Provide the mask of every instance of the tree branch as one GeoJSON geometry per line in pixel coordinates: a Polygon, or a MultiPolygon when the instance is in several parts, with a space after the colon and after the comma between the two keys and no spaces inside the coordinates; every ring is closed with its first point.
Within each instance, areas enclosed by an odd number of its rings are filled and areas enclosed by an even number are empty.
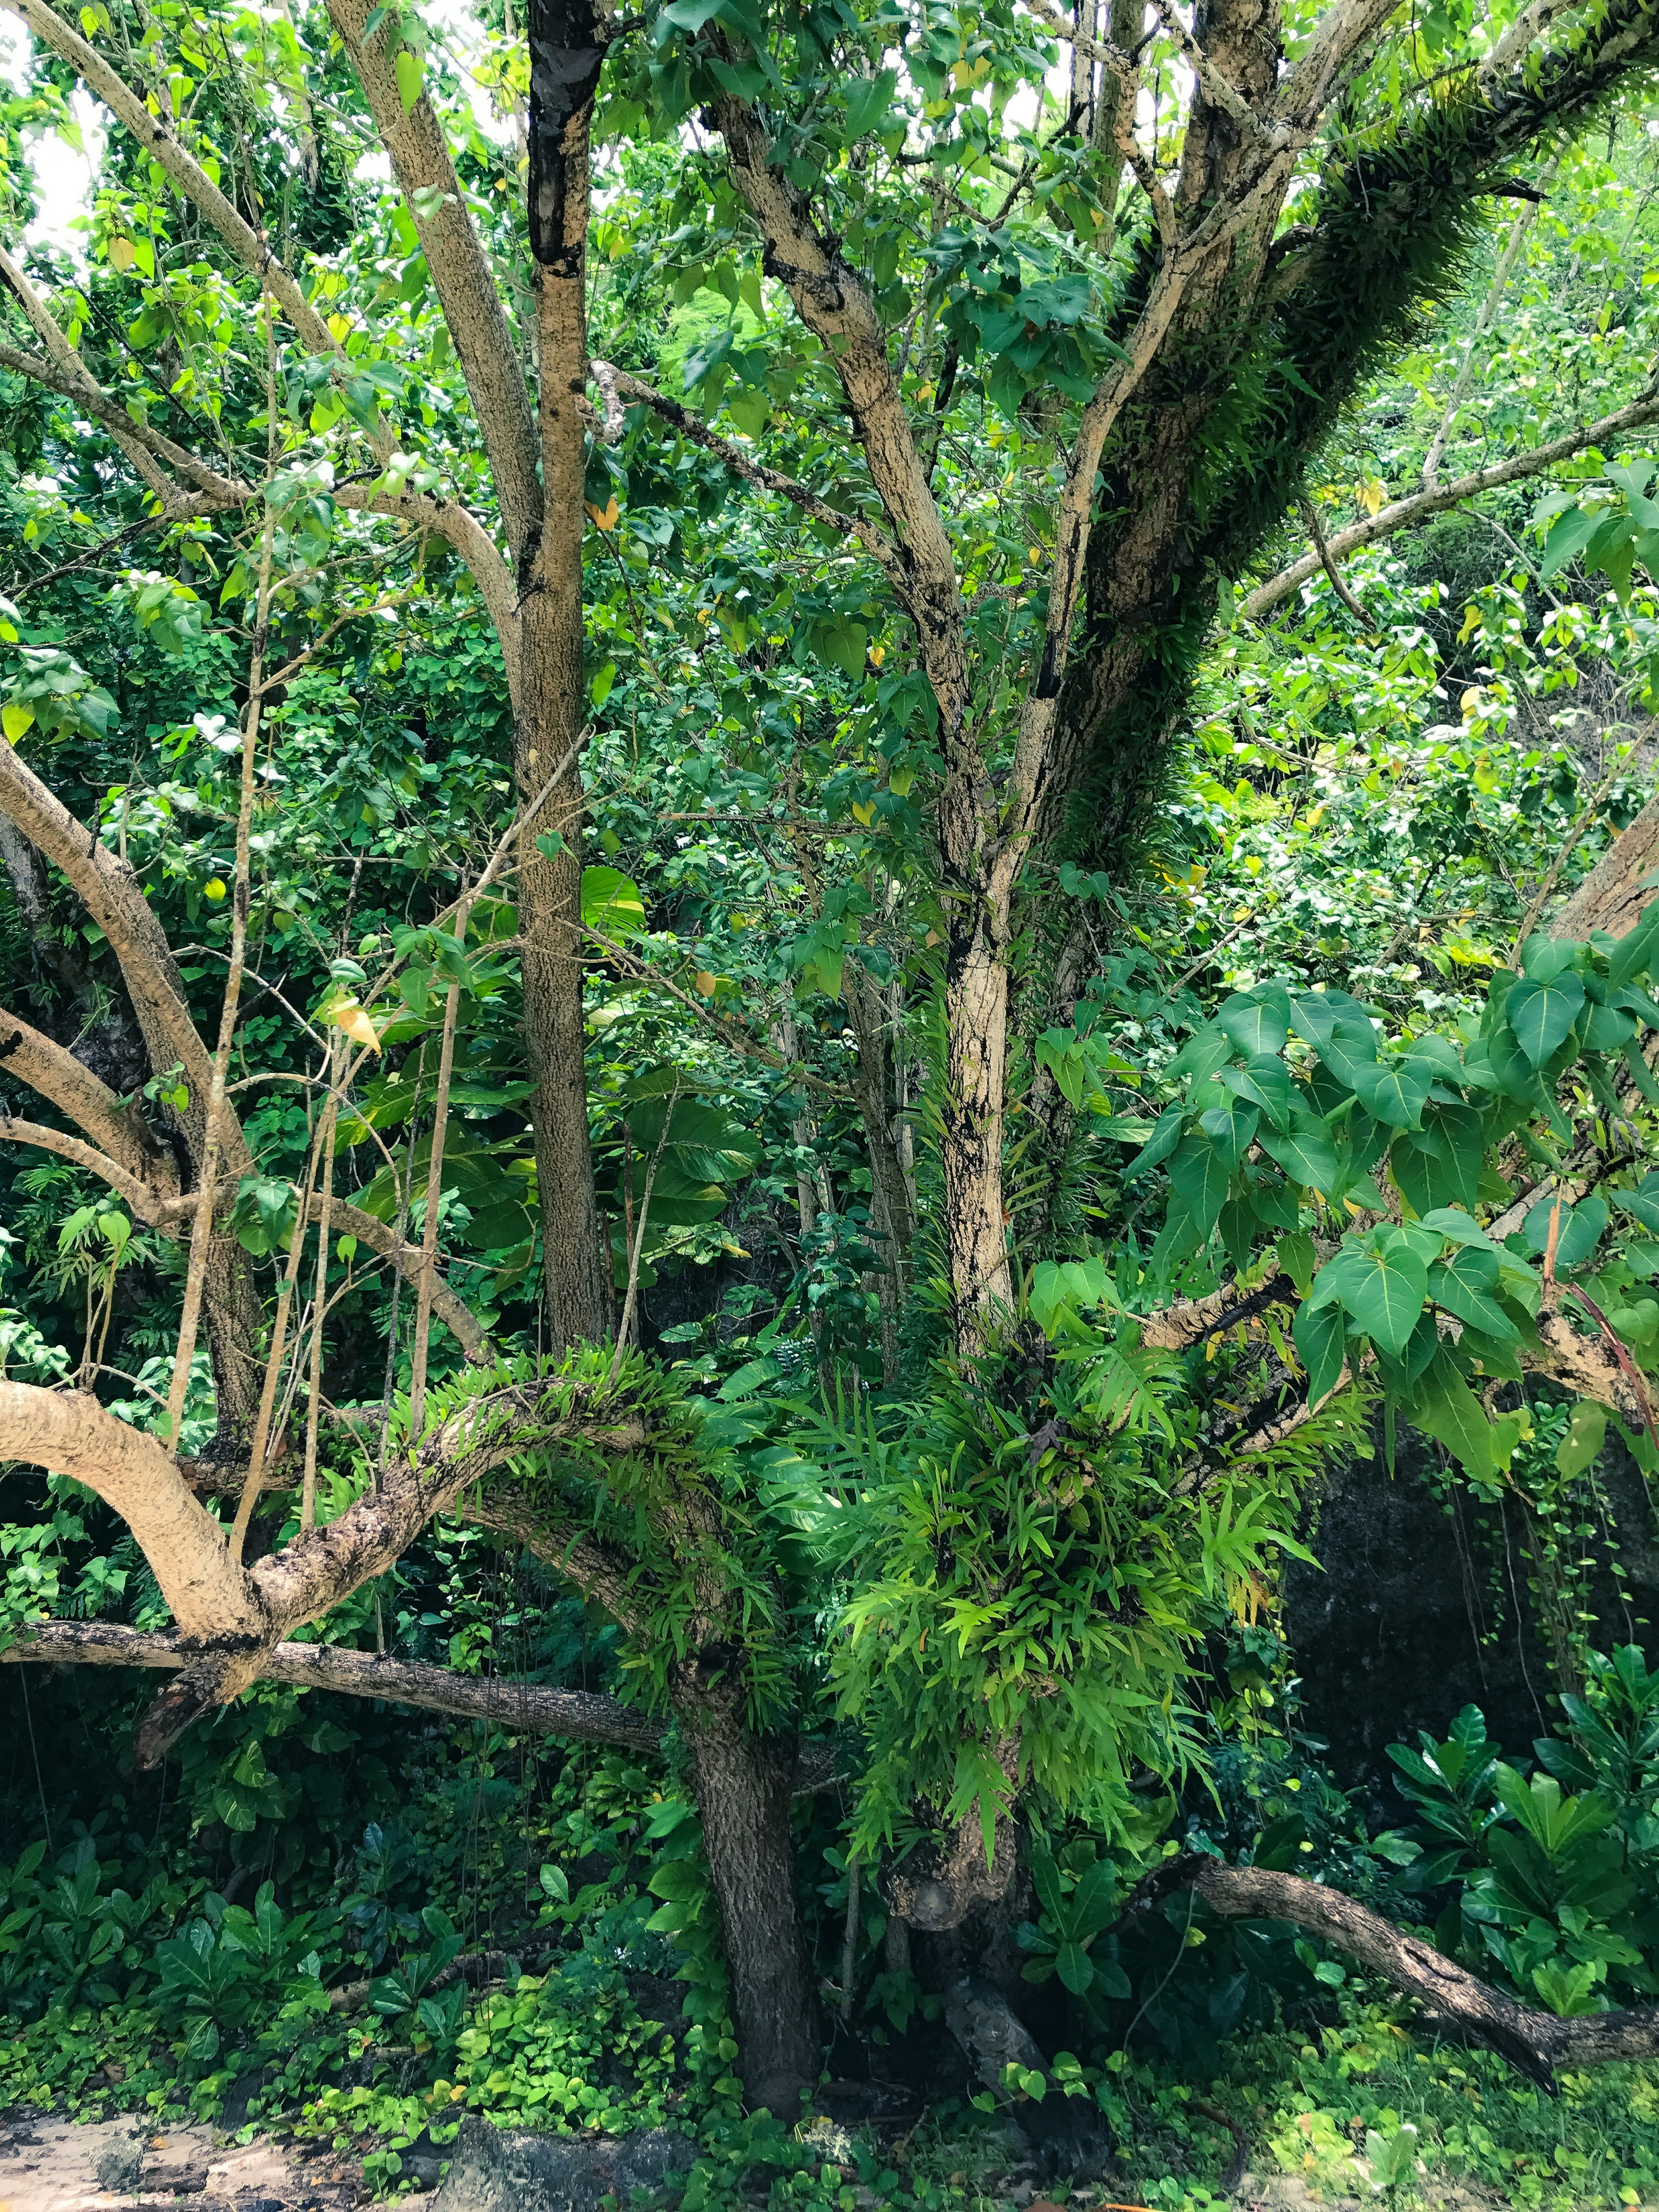
{"type": "Polygon", "coordinates": [[[313,351],[343,358],[341,348],[290,274],[282,266],[264,235],[255,231],[157,114],[154,114],[114,67],[42,0],[0,0],[0,4],[21,19],[34,37],[67,62],[204,216],[236,257],[270,291],[300,337],[313,351]]]}
{"type": "Polygon", "coordinates": [[[1155,1897],[1182,1889],[1192,1891],[1220,1917],[1285,1921],[1331,1943],[1482,2044],[1493,2047],[1551,2094],[1556,2094],[1555,2075],[1565,2068],[1645,2057],[1659,2051],[1659,2008],[1614,2010],[1565,2019],[1527,2007],[1470,1973],[1434,1947],[1334,1889],[1295,1875],[1255,1868],[1230,1867],[1203,1855],[1186,1854],[1158,1870],[1133,1898],[1126,1913],[1143,1910],[1155,1897]]]}
{"type": "Polygon", "coordinates": [[[110,1159],[164,1199],[178,1194],[177,1165],[171,1152],[155,1139],[133,1108],[124,1106],[120,1099],[70,1051],[49,1039],[3,1006],[0,1006],[0,1079],[12,1074],[58,1109],[110,1159]]]}
{"type": "MultiPolygon", "coordinates": [[[[1492,489],[1538,474],[1589,447],[1596,447],[1659,418],[1659,393],[1650,392],[1612,414],[1578,427],[1541,446],[1434,489],[1419,491],[1340,530],[1326,540],[1326,551],[1332,561],[1492,489]]],[[[1322,567],[1320,553],[1316,550],[1291,564],[1246,598],[1242,610],[1247,618],[1256,621],[1322,567]]]]}
{"type": "MultiPolygon", "coordinates": [[[[606,1695],[490,1677],[470,1677],[441,1667],[354,1650],[348,1647],[287,1640],[264,1653],[258,1678],[502,1723],[526,1734],[557,1735],[580,1741],[618,1743],[645,1751],[660,1750],[665,1733],[663,1724],[606,1695]]],[[[0,1661],[118,1666],[173,1671],[184,1668],[193,1657],[173,1634],[143,1634],[107,1622],[48,1622],[29,1626],[0,1656],[0,1661]]]]}
{"type": "Polygon", "coordinates": [[[264,1636],[265,1622],[244,1576],[228,1559],[220,1525],[192,1494],[180,1471],[158,1438],[127,1425],[83,1391],[58,1391],[0,1378],[0,1452],[6,1457],[70,1476],[92,1490],[124,1520],[138,1542],[185,1641],[216,1647],[264,1636]]]}
{"type": "Polygon", "coordinates": [[[763,231],[766,271],[785,283],[804,325],[821,341],[838,377],[872,477],[897,543],[904,604],[916,629],[923,665],[939,701],[947,752],[966,715],[969,696],[964,609],[951,542],[927,482],[889,357],[881,319],[866,285],[814,223],[806,198],[770,164],[771,144],[753,106],[726,95],[715,103],[716,123],[726,143],[735,185],[763,231]]]}
{"type": "Polygon", "coordinates": [[[356,70],[410,212],[453,343],[483,441],[514,560],[520,560],[543,517],[543,495],[537,468],[538,447],[534,416],[493,270],[474,225],[443,129],[424,91],[406,113],[392,65],[399,42],[394,18],[364,45],[370,0],[329,0],[329,17],[356,70]]]}
{"type": "Polygon", "coordinates": [[[596,376],[603,370],[621,398],[647,405],[690,441],[718,458],[738,477],[794,505],[811,520],[858,540],[884,570],[902,599],[906,591],[906,571],[902,552],[885,535],[860,516],[845,514],[793,478],[753,460],[732,441],[715,432],[687,408],[630,374],[616,370],[605,362],[591,363],[596,376]]]}

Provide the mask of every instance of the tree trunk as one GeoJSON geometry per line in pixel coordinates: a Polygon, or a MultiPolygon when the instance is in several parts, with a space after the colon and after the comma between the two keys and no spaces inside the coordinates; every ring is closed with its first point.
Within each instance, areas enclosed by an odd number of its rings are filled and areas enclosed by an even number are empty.
{"type": "Polygon", "coordinates": [[[739,2069],[750,2109],[766,2108],[787,2124],[799,2116],[800,2094],[817,2086],[821,2056],[805,1942],[798,1909],[789,1813],[797,1756],[794,1737],[759,1737],[744,1727],[733,1689],[723,1685],[712,1692],[687,1688],[676,1702],[690,1751],[706,1853],[720,1916],[739,2045],[739,2069]]]}
{"type": "Polygon", "coordinates": [[[1616,938],[1626,935],[1657,894],[1650,879],[1659,854],[1659,798],[1650,801],[1609,847],[1549,925],[1549,935],[1563,940],[1584,941],[1597,929],[1616,938]]]}
{"type": "Polygon", "coordinates": [[[958,1345],[966,1353],[978,1347],[996,1313],[1011,1311],[1014,1295],[1007,1249],[1002,1171],[1006,1091],[1008,975],[1000,946],[993,944],[981,918],[980,927],[952,928],[947,967],[946,1011],[948,1060],[941,1147],[945,1183],[944,1231],[958,1345]]]}
{"type": "Polygon", "coordinates": [[[537,817],[537,835],[556,830],[566,846],[556,857],[527,852],[520,879],[525,1019],[532,1072],[548,1327],[554,1350],[605,1335],[611,1312],[610,1268],[603,1263],[587,1121],[580,933],[582,806],[580,757],[584,717],[582,544],[586,430],[579,410],[586,381],[584,270],[589,201],[589,124],[604,52],[592,8],[580,0],[539,0],[531,8],[530,235],[534,256],[540,386],[538,413],[544,507],[541,532],[520,566],[523,606],[516,775],[520,805],[529,806],[556,775],[555,788],[537,817]]]}

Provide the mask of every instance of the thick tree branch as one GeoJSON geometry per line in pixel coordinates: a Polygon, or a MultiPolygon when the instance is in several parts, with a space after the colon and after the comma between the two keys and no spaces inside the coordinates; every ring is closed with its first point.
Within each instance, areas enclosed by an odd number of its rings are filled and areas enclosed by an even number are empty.
{"type": "Polygon", "coordinates": [[[54,1391],[0,1378],[0,1456],[70,1476],[92,1490],[125,1522],[147,1559],[185,1639],[212,1646],[263,1635],[265,1623],[245,1578],[228,1559],[222,1528],[192,1494],[178,1467],[158,1438],[127,1425],[82,1391],[54,1391]]]}
{"type": "MultiPolygon", "coordinates": [[[[1498,487],[1536,475],[1589,447],[1601,446],[1659,418],[1659,392],[1651,392],[1613,413],[1580,426],[1543,445],[1431,489],[1422,490],[1391,503],[1332,534],[1325,541],[1325,550],[1334,563],[1350,552],[1498,487]]],[[[1317,549],[1286,567],[1244,600],[1243,611],[1249,619],[1257,620],[1322,567],[1317,549]]]]}
{"type": "MultiPolygon", "coordinates": [[[[67,380],[58,386],[82,399],[91,412],[101,393],[19,264],[0,247],[0,275],[15,295],[61,377],[67,380]]],[[[110,425],[116,440],[142,477],[168,509],[177,510],[181,495],[151,457],[146,441],[129,417],[118,423],[110,425]]],[[[52,382],[50,372],[43,376],[34,368],[19,367],[30,357],[0,349],[0,363],[16,373],[35,375],[42,382],[52,382]]]]}
{"type": "Polygon", "coordinates": [[[1190,1853],[1159,1869],[1132,1899],[1129,1911],[1142,1909],[1156,1895],[1190,1889],[1220,1917],[1285,1921],[1334,1945],[1477,2040],[1497,2050],[1553,2094],[1557,2075],[1565,2069],[1644,2057],[1659,2051],[1659,2008],[1609,2011],[1566,2019],[1526,2007],[1470,1973],[1437,1948],[1334,1889],[1292,1874],[1224,1864],[1205,1856],[1190,1853]]]}
{"type": "MultiPolygon", "coordinates": [[[[468,1676],[444,1668],[331,1645],[286,1640],[263,1654],[258,1678],[499,1723],[524,1733],[555,1735],[581,1741],[617,1743],[647,1751],[661,1749],[664,1724],[607,1695],[502,1679],[468,1676]]],[[[173,1634],[145,1634],[110,1623],[49,1621],[27,1627],[0,1660],[180,1670],[194,1657],[173,1634]]]]}
{"type": "Polygon", "coordinates": [[[46,358],[0,343],[0,368],[63,394],[106,426],[169,511],[208,512],[244,506],[258,495],[253,487],[209,467],[173,441],[135,422],[127,410],[87,374],[56,366],[46,358]],[[165,473],[150,465],[152,456],[195,483],[196,494],[188,495],[165,473]]]}
{"type": "Polygon", "coordinates": [[[459,501],[384,488],[384,479],[340,482],[331,495],[338,507],[397,518],[447,541],[465,563],[476,583],[502,648],[510,695],[516,708],[520,678],[518,641],[519,615],[511,568],[482,522],[459,501]]]}
{"type": "Polygon", "coordinates": [[[771,163],[771,144],[753,106],[726,96],[716,103],[716,121],[727,145],[734,184],[763,234],[766,270],[786,285],[805,325],[819,339],[840,380],[852,421],[897,544],[905,606],[916,627],[923,664],[939,704],[945,743],[949,748],[967,713],[969,686],[964,634],[965,615],[952,546],[931,491],[890,360],[884,326],[868,289],[834,244],[818,231],[805,197],[771,163]]]}
{"type": "Polygon", "coordinates": [[[1618,939],[1628,933],[1659,892],[1659,884],[1651,880],[1659,864],[1659,797],[1650,801],[1608,848],[1548,925],[1551,937],[1583,943],[1597,930],[1618,939]]]}
{"type": "MultiPolygon", "coordinates": [[[[93,1146],[66,1133],[4,1114],[0,1116],[0,1143],[20,1143],[45,1150],[97,1176],[120,1196],[138,1219],[151,1222],[163,1202],[163,1194],[93,1146]]],[[[179,1206],[176,1186],[167,1202],[179,1206]]]]}
{"type": "Polygon", "coordinates": [[[179,1064],[191,1093],[191,1113],[199,1119],[210,1079],[210,1060],[189,1012],[172,951],[131,869],[74,818],[9,744],[0,745],[0,806],[47,860],[60,870],[116,954],[156,1071],[179,1064]]]}
{"type": "Polygon", "coordinates": [[[0,1006],[0,1085],[11,1075],[48,1100],[83,1133],[92,1144],[131,1176],[150,1187],[159,1200],[178,1194],[178,1167],[171,1152],[156,1140],[133,1108],[124,1106],[120,1099],[70,1051],[49,1039],[3,1006],[0,1006]]]}

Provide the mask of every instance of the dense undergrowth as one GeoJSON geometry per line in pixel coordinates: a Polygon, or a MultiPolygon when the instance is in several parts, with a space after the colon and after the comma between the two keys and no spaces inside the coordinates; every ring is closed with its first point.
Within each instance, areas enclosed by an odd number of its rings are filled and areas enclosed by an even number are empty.
{"type": "MultiPolygon", "coordinates": [[[[665,2125],[695,2141],[685,2204],[969,2207],[1005,2197],[1030,2162],[1006,2114],[964,2080],[946,2095],[926,2039],[939,2002],[882,1967],[882,1899],[866,1889],[860,1930],[859,2024],[872,2073],[912,2090],[904,2116],[833,2139],[741,2108],[726,1986],[695,1816],[666,1773],[621,1752],[567,1751],[471,1724],[422,1725],[355,1707],[350,1746],[326,1696],[264,1688],[235,1756],[244,1829],[211,1817],[211,1790],[150,1802],[117,1794],[0,1866],[0,2107],[36,2106],[91,2121],[126,2111],[327,2143],[357,2158],[378,2195],[409,2187],[404,2160],[441,2159],[469,2111],[508,2125],[616,2135],[665,2125]],[[292,1781],[322,1751],[340,1790],[312,1803],[292,1781]]],[[[1022,1938],[1050,2072],[1018,2086],[1012,2118],[1028,2098],[1084,2097],[1103,2112],[1118,2149],[1109,2195],[1173,2212],[1211,2203],[1242,2139],[1257,2175],[1293,2175],[1325,2197],[1478,2187],[1530,2212],[1659,2199],[1659,2065],[1570,2074],[1553,2100],[1494,2056],[1430,2036],[1410,2007],[1284,1928],[1214,1922],[1187,1896],[1121,1923],[1119,1869],[1081,1834],[1036,1851],[1022,1938]]],[[[1543,1740],[1529,1786],[1469,1711],[1442,1741],[1397,1756],[1414,1826],[1370,1836],[1299,1725],[1296,1681],[1265,1626],[1241,1632],[1216,1680],[1214,1784],[1164,1805],[1165,1838],[1322,1875],[1436,1935],[1490,1973],[1567,1972],[1600,1950],[1639,1992],[1654,1903],[1644,1826],[1658,1683],[1632,1650],[1593,1669],[1571,1735],[1543,1740]],[[1526,1820],[1560,1775],[1576,1784],[1561,1841],[1526,1820]]],[[[804,1905],[831,2005],[848,1887],[826,1812],[799,1800],[804,1905]]],[[[73,1691],[38,1676],[31,1711],[50,1765],[68,1732],[73,1691]]]]}

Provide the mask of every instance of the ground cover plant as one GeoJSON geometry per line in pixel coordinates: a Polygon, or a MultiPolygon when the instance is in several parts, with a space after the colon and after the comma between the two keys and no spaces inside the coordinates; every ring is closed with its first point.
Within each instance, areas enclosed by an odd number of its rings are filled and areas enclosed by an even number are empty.
{"type": "Polygon", "coordinates": [[[1649,88],[1659,11],[1107,9],[562,6],[429,23],[411,9],[82,11],[6,0],[28,42],[4,122],[0,831],[6,955],[2,1658],[15,1686],[0,1950],[10,2094],[234,2111],[373,2136],[371,2179],[463,2108],[539,2126],[702,2130],[709,2189],[838,2190],[790,2134],[825,2066],[929,2065],[917,2091],[991,2136],[1012,2111],[1055,2175],[1170,2130],[1249,2034],[1312,2056],[1238,2126],[1322,2180],[1413,2190],[1419,2156],[1531,2191],[1547,2129],[1464,2120],[1443,2056],[1378,2040],[1427,2002],[1537,2096],[1595,2075],[1549,2154],[1566,2187],[1640,2193],[1655,2017],[1653,1650],[1597,1485],[1609,1451],[1657,1466],[1659,925],[1650,781],[1655,648],[1649,88]],[[1274,1714],[1292,1693],[1275,1604],[1284,1561],[1317,1558],[1320,1478],[1358,1455],[1389,1480],[1402,1424],[1431,1441],[1445,1492],[1522,1530],[1550,1725],[1500,1757],[1474,1711],[1396,1759],[1402,1817],[1380,1834],[1274,1714]],[[76,132],[82,92],[106,118],[74,255],[31,240],[38,134],[76,132]],[[1389,2090],[1338,2098],[1346,2050],[1389,2090]]]}

